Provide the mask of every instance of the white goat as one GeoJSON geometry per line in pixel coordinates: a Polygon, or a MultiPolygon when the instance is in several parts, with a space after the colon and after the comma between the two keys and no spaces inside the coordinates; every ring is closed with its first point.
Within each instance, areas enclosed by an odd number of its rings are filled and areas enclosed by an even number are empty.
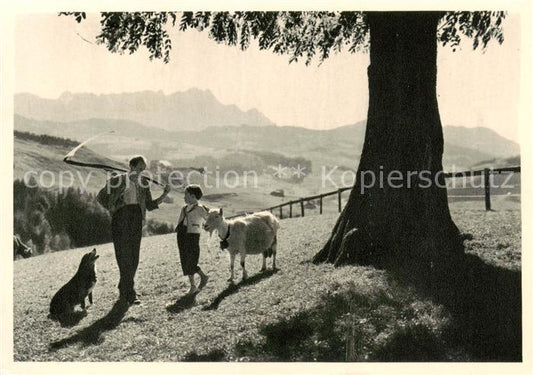
{"type": "Polygon", "coordinates": [[[230,255],[230,263],[231,275],[228,281],[233,282],[234,276],[234,262],[236,254],[240,254],[240,262],[243,274],[243,280],[247,279],[247,273],[245,267],[245,258],[247,254],[263,254],[263,261],[261,271],[266,271],[266,258],[272,256],[273,258],[272,268],[276,270],[277,231],[279,228],[279,221],[271,212],[261,212],[234,219],[226,220],[223,216],[222,208],[220,211],[216,210],[210,210],[203,228],[211,234],[216,229],[221,240],[221,248],[227,247],[230,255]]]}

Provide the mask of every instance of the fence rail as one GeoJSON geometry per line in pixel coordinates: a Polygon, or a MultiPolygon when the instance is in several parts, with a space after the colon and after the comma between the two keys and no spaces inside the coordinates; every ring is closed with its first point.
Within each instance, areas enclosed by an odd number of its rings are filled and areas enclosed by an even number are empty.
{"type": "MultiPolygon", "coordinates": [[[[323,214],[323,199],[327,197],[337,195],[337,204],[339,214],[342,210],[342,193],[353,189],[353,187],[344,187],[330,192],[304,197],[260,210],[261,211],[269,211],[273,213],[275,210],[279,210],[279,216],[281,220],[283,217],[283,208],[289,205],[289,218],[293,218],[293,205],[299,205],[301,218],[305,216],[305,202],[319,200],[319,213],[323,214]]],[[[486,168],[482,170],[443,173],[445,178],[460,178],[478,176],[484,176],[485,204],[486,211],[491,211],[490,184],[490,176],[494,174],[511,173],[521,173],[521,166],[516,166],[514,167],[498,168],[492,169],[486,168]]],[[[253,212],[247,212],[227,217],[232,218],[243,216],[253,212]]]]}
{"type": "Polygon", "coordinates": [[[467,177],[474,176],[478,176],[490,174],[499,174],[509,172],[513,172],[520,173],[522,167],[518,166],[514,167],[500,168],[492,169],[486,168],[482,170],[460,172],[444,173],[445,178],[467,177]]]}

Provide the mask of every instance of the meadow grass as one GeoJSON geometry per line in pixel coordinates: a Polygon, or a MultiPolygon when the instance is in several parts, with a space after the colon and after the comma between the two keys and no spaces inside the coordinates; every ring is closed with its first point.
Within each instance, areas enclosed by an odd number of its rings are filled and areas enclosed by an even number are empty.
{"type": "Polygon", "coordinates": [[[98,246],[98,281],[94,291],[94,305],[89,307],[87,314],[79,312],[68,322],[58,323],[47,318],[51,297],[75,272],[82,255],[93,247],[54,253],[14,262],[14,360],[19,361],[463,361],[520,360],[520,284],[521,233],[519,203],[494,212],[486,212],[476,202],[476,206],[452,205],[453,218],[465,236],[467,272],[448,271],[430,287],[424,278],[410,280],[393,272],[360,266],[314,265],[309,261],[324,243],[336,219],[335,214],[283,220],[279,234],[278,271],[260,272],[261,256],[247,257],[248,281],[233,286],[228,284],[229,262],[227,253],[218,249],[218,239],[202,234],[200,265],[211,278],[205,289],[194,298],[186,297],[187,283],[180,270],[174,234],[143,238],[140,263],[136,279],[136,289],[141,295],[142,305],[128,308],[116,303],[118,272],[111,243],[98,246]]]}

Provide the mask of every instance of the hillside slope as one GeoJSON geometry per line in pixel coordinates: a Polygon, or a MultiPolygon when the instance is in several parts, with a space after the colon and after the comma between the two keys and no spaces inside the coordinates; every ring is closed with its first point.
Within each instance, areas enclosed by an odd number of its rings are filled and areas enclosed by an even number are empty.
{"type": "MultiPolygon", "coordinates": [[[[275,152],[294,157],[304,157],[311,160],[318,170],[324,166],[335,166],[352,169],[356,168],[362,150],[365,132],[365,121],[328,130],[316,130],[285,126],[268,126],[256,127],[244,125],[238,126],[225,126],[220,124],[195,131],[169,131],[128,120],[95,118],[68,122],[40,121],[16,115],[14,124],[15,130],[46,134],[83,140],[100,133],[113,130],[114,134],[102,137],[93,142],[91,146],[95,151],[121,161],[133,154],[143,153],[150,159],[160,159],[177,161],[202,156],[220,157],[232,152],[245,151],[249,150],[275,152]]],[[[444,130],[445,138],[443,161],[445,170],[458,169],[467,169],[476,164],[493,158],[514,157],[520,153],[518,144],[502,137],[489,129],[445,126],[444,130]]]]}
{"type": "MultiPolygon", "coordinates": [[[[40,186],[57,190],[60,186],[65,187],[75,186],[94,194],[104,186],[106,179],[106,173],[98,169],[72,166],[63,162],[64,156],[70,151],[72,147],[44,145],[35,141],[18,139],[14,137],[14,162],[13,169],[14,179],[20,179],[33,177],[40,186]]],[[[256,179],[252,176],[246,179],[241,177],[233,180],[220,178],[218,186],[214,174],[210,174],[205,181],[203,176],[194,173],[190,178],[191,183],[203,183],[207,180],[207,187],[203,189],[205,194],[203,201],[210,207],[223,207],[228,216],[243,211],[257,210],[267,207],[276,205],[289,198],[295,198],[309,195],[315,191],[310,191],[310,186],[303,184],[295,184],[277,179],[270,175],[261,175],[256,179]],[[274,197],[269,192],[282,188],[286,193],[286,198],[274,197]]],[[[179,185],[169,193],[173,201],[162,204],[158,210],[147,213],[147,219],[156,218],[160,221],[175,222],[183,202],[183,190],[179,185]]],[[[121,159],[111,160],[101,156],[84,146],[76,155],[75,159],[86,162],[95,162],[127,169],[126,163],[116,162],[121,159]]],[[[161,187],[152,184],[152,193],[156,198],[162,191],[161,187]]],[[[332,203],[331,210],[335,209],[332,203]]],[[[315,184],[311,183],[313,190],[315,184]]]]}
{"type": "MultiPolygon", "coordinates": [[[[71,151],[72,147],[53,145],[44,145],[38,142],[22,139],[15,137],[14,140],[14,170],[13,168],[14,179],[22,179],[32,177],[43,187],[48,187],[59,188],[59,181],[63,181],[62,187],[76,186],[74,187],[85,187],[87,191],[93,192],[102,187],[105,182],[106,178],[105,172],[95,169],[85,168],[71,165],[63,162],[63,159],[68,152],[71,151]]],[[[117,162],[101,156],[86,147],[82,147],[77,153],[75,159],[91,163],[96,163],[114,166],[124,169],[126,165],[117,162]]]]}
{"type": "MultiPolygon", "coordinates": [[[[206,203],[212,207],[223,207],[229,215],[274,206],[284,202],[335,190],[341,187],[352,186],[363,142],[365,127],[364,122],[329,130],[320,131],[301,128],[268,126],[261,127],[239,126],[210,127],[204,130],[174,132],[146,126],[125,120],[94,119],[65,123],[38,121],[15,115],[15,129],[83,140],[105,131],[115,130],[115,133],[99,137],[90,144],[92,150],[124,164],[132,155],[143,154],[150,160],[169,160],[175,168],[208,167],[210,174],[206,184],[203,176],[193,176],[190,182],[205,185],[206,203]],[[296,166],[281,165],[285,157],[298,158],[302,158],[312,168],[303,169],[304,179],[292,180],[296,166]],[[224,179],[227,170],[250,171],[258,177],[246,180],[241,176],[237,179],[224,179]],[[271,191],[284,189],[285,198],[270,196],[271,191]],[[283,177],[274,176],[278,167],[285,168],[283,177]],[[216,166],[220,166],[219,178],[215,177],[216,166]]],[[[66,167],[72,169],[61,161],[68,149],[53,149],[47,150],[47,146],[31,145],[15,140],[14,178],[20,178],[28,171],[42,171],[49,169],[56,175],[66,167]]],[[[480,162],[492,159],[491,151],[483,152],[445,142],[443,162],[445,170],[463,171],[480,162]]],[[[182,203],[181,189],[177,189],[170,194],[176,203],[162,205],[155,215],[162,220],[173,222],[182,203]]],[[[84,168],[76,169],[83,176],[92,173],[87,189],[95,193],[104,183],[104,173],[84,168]]],[[[154,187],[154,194],[159,194],[159,187],[154,187]]],[[[80,153],[79,160],[85,160],[84,155],[80,153]]],[[[328,203],[326,210],[335,205],[328,203]]],[[[504,144],[510,141],[499,138],[504,144]]],[[[491,134],[489,144],[494,141],[491,134]]],[[[476,144],[483,143],[481,137],[476,144]]]]}
{"type": "MultiPolygon", "coordinates": [[[[99,246],[98,280],[94,293],[95,304],[89,308],[88,315],[63,327],[47,318],[50,299],[60,286],[72,276],[83,253],[91,248],[56,253],[18,261],[14,265],[14,360],[19,361],[180,361],[184,360],[271,361],[301,360],[310,361],[345,360],[348,327],[355,320],[357,337],[352,361],[443,361],[497,360],[506,358],[517,342],[501,324],[493,322],[499,311],[507,316],[505,325],[511,322],[506,306],[511,310],[517,306],[504,299],[515,294],[477,295],[468,314],[455,316],[443,306],[422,297],[412,288],[404,286],[387,272],[370,267],[348,266],[334,269],[331,265],[314,266],[308,261],[319,249],[334,223],[336,215],[283,220],[279,234],[278,272],[258,274],[261,260],[258,256],[247,257],[250,280],[235,287],[228,287],[228,254],[218,249],[218,240],[202,235],[200,265],[211,276],[207,287],[193,300],[182,298],[187,289],[187,281],[181,274],[174,235],[144,238],[136,281],[144,305],[132,307],[127,311],[116,306],[118,271],[111,244],[99,246]],[[488,316],[481,307],[486,305],[488,316]]],[[[467,242],[467,251],[481,257],[489,264],[503,266],[513,270],[520,270],[520,212],[516,210],[486,213],[481,210],[462,209],[452,211],[459,228],[473,237],[467,242]]],[[[473,282],[481,283],[485,294],[509,287],[501,277],[491,281],[494,272],[506,272],[485,264],[481,274],[474,273],[473,282]]],[[[470,306],[466,297],[464,306],[470,306]]]]}
{"type": "Polygon", "coordinates": [[[497,157],[508,157],[518,155],[520,152],[520,148],[518,144],[501,136],[493,130],[483,127],[475,127],[469,128],[461,126],[445,126],[443,129],[444,140],[448,143],[459,147],[468,148],[483,153],[493,155],[497,157]]]}

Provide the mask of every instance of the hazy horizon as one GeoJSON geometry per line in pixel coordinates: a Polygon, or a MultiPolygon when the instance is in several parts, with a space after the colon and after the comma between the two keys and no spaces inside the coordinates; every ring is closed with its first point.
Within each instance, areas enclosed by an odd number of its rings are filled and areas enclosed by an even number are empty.
{"type": "MultiPolygon", "coordinates": [[[[118,92],[104,93],[78,92],[64,91],[56,97],[45,97],[29,92],[18,92],[13,95],[32,95],[43,99],[54,100],[59,100],[64,94],[81,95],[88,95],[101,96],[112,95],[133,94],[146,92],[158,94],[160,93],[165,96],[169,96],[178,93],[184,93],[193,90],[207,91],[214,95],[208,88],[204,90],[196,88],[190,88],[183,91],[177,91],[169,93],[165,93],[162,89],[157,91],[153,90],[146,90],[130,92],[118,92]]],[[[262,126],[292,127],[312,130],[323,131],[331,130],[348,126],[352,126],[362,122],[366,122],[366,117],[355,122],[343,124],[322,129],[315,129],[303,126],[293,125],[278,124],[273,121],[273,125],[264,125],[262,126]]],[[[442,127],[473,128],[471,129],[479,128],[483,128],[491,130],[498,134],[500,136],[508,140],[518,143],[518,141],[505,136],[496,130],[483,126],[468,126],[453,124],[447,124],[443,123],[442,127]]],[[[252,108],[248,110],[257,110],[262,113],[258,108],[252,108]]],[[[180,129],[172,130],[174,129],[165,129],[171,131],[180,131],[180,129]]],[[[133,120],[124,120],[127,121],[136,122],[133,120]]],[[[142,124],[149,127],[152,125],[142,124]]],[[[244,112],[244,109],[238,108],[244,112]]],[[[26,117],[23,114],[19,116],[26,117]]],[[[215,96],[218,101],[220,99],[215,96]]],[[[227,104],[231,106],[235,104],[227,104]]],[[[272,121],[268,116],[267,118],[272,121]]],[[[16,112],[15,115],[19,115],[16,112]]]]}

